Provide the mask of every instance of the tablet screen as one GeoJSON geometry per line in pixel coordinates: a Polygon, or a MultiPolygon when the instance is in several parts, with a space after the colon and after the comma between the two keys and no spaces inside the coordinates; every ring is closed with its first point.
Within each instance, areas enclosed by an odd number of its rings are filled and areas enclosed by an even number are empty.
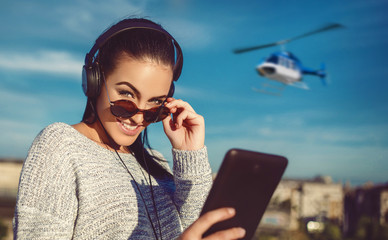
{"type": "Polygon", "coordinates": [[[246,231],[246,237],[243,239],[251,239],[279,182],[286,168],[288,161],[285,157],[269,154],[238,149],[232,149],[227,152],[202,210],[201,215],[208,211],[224,207],[232,207],[236,209],[236,216],[231,219],[213,225],[204,235],[204,237],[212,233],[233,227],[243,227],[246,231]]]}

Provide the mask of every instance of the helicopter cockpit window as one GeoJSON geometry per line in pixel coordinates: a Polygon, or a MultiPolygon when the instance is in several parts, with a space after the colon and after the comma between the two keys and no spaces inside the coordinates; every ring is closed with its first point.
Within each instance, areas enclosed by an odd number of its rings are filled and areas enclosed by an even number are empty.
{"type": "Polygon", "coordinates": [[[295,66],[293,61],[289,59],[285,58],[281,58],[279,62],[281,63],[279,64],[289,69],[295,69],[295,66]]]}
{"type": "Polygon", "coordinates": [[[290,66],[291,69],[295,69],[295,65],[293,61],[291,61],[289,62],[290,66]]]}
{"type": "Polygon", "coordinates": [[[286,67],[287,67],[287,63],[285,59],[283,57],[279,57],[279,65],[286,67]]]}
{"type": "Polygon", "coordinates": [[[278,62],[278,57],[276,56],[272,56],[268,58],[267,61],[268,62],[277,64],[278,62]]]}
{"type": "Polygon", "coordinates": [[[292,69],[293,68],[292,61],[291,62],[288,58],[287,61],[287,68],[292,69]]]}

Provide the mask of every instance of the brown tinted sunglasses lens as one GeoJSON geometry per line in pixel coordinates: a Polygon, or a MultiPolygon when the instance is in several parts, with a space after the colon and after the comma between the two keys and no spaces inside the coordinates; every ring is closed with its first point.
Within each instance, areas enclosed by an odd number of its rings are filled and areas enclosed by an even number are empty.
{"type": "Polygon", "coordinates": [[[113,102],[110,108],[111,110],[111,112],[114,116],[124,118],[129,118],[136,114],[138,111],[138,109],[134,103],[130,101],[120,100],[118,101],[113,102]]]}
{"type": "Polygon", "coordinates": [[[145,121],[150,122],[156,122],[160,121],[164,119],[169,115],[170,111],[167,107],[158,107],[146,110],[139,110],[136,105],[132,102],[127,100],[120,100],[113,102],[110,108],[113,115],[117,117],[125,118],[129,118],[133,116],[139,112],[139,111],[143,112],[143,116],[145,121]]]}
{"type": "Polygon", "coordinates": [[[160,111],[160,115],[159,113],[157,117],[154,121],[154,122],[158,122],[163,120],[170,114],[170,110],[166,107],[162,106],[164,107],[161,107],[160,111]]]}

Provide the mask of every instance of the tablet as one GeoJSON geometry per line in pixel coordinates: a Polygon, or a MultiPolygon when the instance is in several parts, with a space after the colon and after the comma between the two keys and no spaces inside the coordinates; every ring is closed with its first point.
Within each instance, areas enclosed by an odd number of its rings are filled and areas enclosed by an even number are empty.
{"type": "Polygon", "coordinates": [[[209,211],[223,207],[232,207],[236,209],[236,215],[232,218],[216,224],[211,227],[203,236],[205,237],[215,232],[233,227],[243,227],[246,231],[245,239],[251,239],[255,232],[270,200],[286,168],[288,161],[285,157],[281,156],[250,151],[239,149],[231,149],[226,154],[202,210],[201,215],[209,211]]]}

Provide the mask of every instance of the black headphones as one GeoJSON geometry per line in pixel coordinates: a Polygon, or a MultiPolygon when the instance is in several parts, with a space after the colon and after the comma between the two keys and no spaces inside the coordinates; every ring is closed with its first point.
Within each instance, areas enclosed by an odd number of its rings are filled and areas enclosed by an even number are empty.
{"type": "MultiPolygon", "coordinates": [[[[85,63],[83,67],[82,78],[82,87],[84,92],[87,97],[92,98],[97,97],[100,93],[100,89],[103,81],[102,76],[100,69],[99,64],[95,59],[95,56],[98,50],[111,38],[119,33],[127,30],[143,28],[141,29],[149,29],[161,32],[170,38],[173,43],[175,47],[176,57],[175,63],[173,69],[173,81],[177,81],[181,74],[183,63],[183,57],[181,49],[177,41],[165,30],[159,25],[148,20],[144,21],[137,19],[124,19],[111,27],[106,31],[96,40],[94,45],[90,51],[86,55],[85,59],[85,63]]],[[[172,97],[174,93],[175,88],[172,82],[168,95],[168,97],[172,97]]]]}

